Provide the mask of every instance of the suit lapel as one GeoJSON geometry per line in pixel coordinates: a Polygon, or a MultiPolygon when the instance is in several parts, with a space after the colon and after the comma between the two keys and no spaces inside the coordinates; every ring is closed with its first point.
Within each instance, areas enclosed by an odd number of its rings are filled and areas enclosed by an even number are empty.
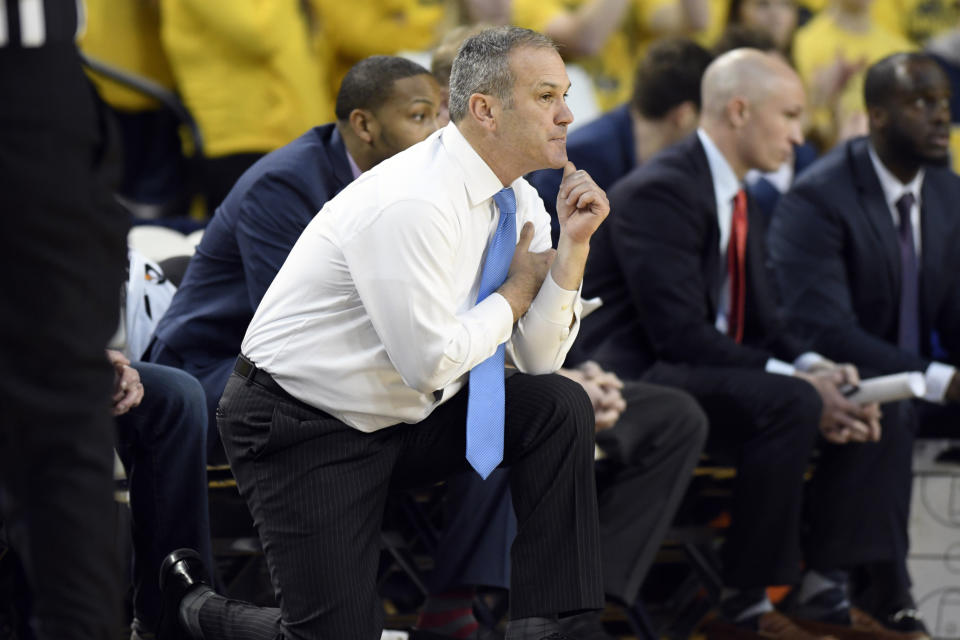
{"type": "Polygon", "coordinates": [[[848,148],[849,160],[858,197],[863,216],[867,221],[876,245],[882,249],[886,274],[893,291],[900,292],[900,255],[897,234],[889,207],[884,197],[883,190],[870,159],[866,138],[852,142],[848,148]]]}
{"type": "Polygon", "coordinates": [[[713,180],[706,154],[698,136],[694,133],[688,140],[691,156],[694,161],[700,195],[704,200],[703,209],[707,215],[706,225],[704,260],[705,260],[704,271],[707,288],[708,311],[711,317],[715,318],[719,309],[719,300],[724,274],[720,259],[719,244],[720,233],[713,180]]]}

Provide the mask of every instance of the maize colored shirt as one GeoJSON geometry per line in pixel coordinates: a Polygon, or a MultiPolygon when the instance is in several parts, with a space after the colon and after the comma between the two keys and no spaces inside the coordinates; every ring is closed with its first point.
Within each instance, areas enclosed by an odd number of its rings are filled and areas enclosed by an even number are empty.
{"type": "MultiPolygon", "coordinates": [[[[160,32],[158,8],[155,4],[142,0],[86,0],[87,13],[86,28],[79,42],[81,49],[89,56],[117,68],[150,80],[168,89],[174,88],[174,79],[160,42],[160,32]]],[[[102,98],[114,108],[126,111],[140,111],[159,108],[159,104],[151,98],[106,79],[92,72],[92,78],[102,98]]]]}
{"type": "Polygon", "coordinates": [[[206,154],[213,157],[239,153],[266,152],[286,144],[310,128],[332,119],[332,102],[321,79],[321,66],[311,40],[311,26],[299,0],[164,0],[161,13],[161,38],[183,100],[197,121],[203,134],[206,154]]]}
{"type": "MultiPolygon", "coordinates": [[[[633,75],[636,64],[656,35],[647,28],[653,14],[662,7],[673,4],[677,0],[633,0],[619,28],[612,33],[603,47],[596,55],[574,59],[593,79],[596,98],[601,110],[608,111],[628,101],[632,95],[633,75]]],[[[512,22],[516,25],[544,33],[552,21],[561,15],[576,11],[590,0],[513,0],[512,13],[512,22]]]]}
{"type": "Polygon", "coordinates": [[[361,60],[372,55],[392,55],[402,51],[423,51],[433,46],[441,34],[446,16],[444,0],[309,0],[321,23],[322,40],[330,50],[329,63],[327,72],[331,95],[336,95],[343,77],[352,66],[361,60]]]}
{"type": "MultiPolygon", "coordinates": [[[[863,58],[868,66],[895,52],[912,50],[916,47],[904,38],[889,32],[875,23],[867,32],[857,33],[840,28],[828,10],[814,18],[797,32],[794,40],[793,55],[796,68],[809,92],[818,73],[830,66],[839,55],[852,62],[863,58]]],[[[864,73],[860,72],[851,79],[841,97],[841,111],[848,114],[863,109],[862,86],[864,73]]],[[[832,119],[832,114],[821,108],[812,115],[815,124],[822,125],[832,119]]]]}

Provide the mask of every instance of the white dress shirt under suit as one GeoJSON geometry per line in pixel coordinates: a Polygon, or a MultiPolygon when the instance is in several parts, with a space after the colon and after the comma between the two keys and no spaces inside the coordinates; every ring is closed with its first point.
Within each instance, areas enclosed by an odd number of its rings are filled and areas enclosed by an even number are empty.
{"type": "MultiPolygon", "coordinates": [[[[304,231],[261,302],[242,342],[242,352],[295,398],[323,410],[360,431],[371,432],[401,422],[418,423],[463,387],[469,371],[507,340],[507,358],[522,372],[541,374],[559,369],[578,331],[582,306],[578,292],[561,289],[549,275],[526,313],[514,327],[511,305],[497,293],[476,304],[483,258],[500,216],[492,197],[504,186],[453,123],[367,172],[327,203],[304,231]]],[[[550,220],[536,191],[521,177],[512,183],[517,202],[517,233],[528,220],[535,224],[532,252],[550,248],[550,220]]]]}
{"type": "MultiPolygon", "coordinates": [[[[726,267],[727,261],[727,250],[731,233],[733,210],[733,200],[737,193],[743,186],[726,159],[705,130],[698,128],[697,134],[705,153],[713,180],[715,200],[718,218],[719,236],[719,248],[723,267],[720,272],[724,274],[719,308],[715,325],[719,331],[726,333],[728,325],[728,314],[730,306],[730,285],[726,267]]],[[[805,371],[820,363],[825,362],[823,356],[813,352],[802,353],[792,364],[770,357],[765,366],[766,372],[792,376],[797,370],[805,371]]]]}

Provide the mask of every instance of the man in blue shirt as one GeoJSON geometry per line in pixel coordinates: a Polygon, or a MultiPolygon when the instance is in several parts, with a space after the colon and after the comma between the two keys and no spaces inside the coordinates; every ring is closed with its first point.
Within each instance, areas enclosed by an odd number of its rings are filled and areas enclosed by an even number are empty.
{"type": "MultiPolygon", "coordinates": [[[[429,136],[437,127],[439,88],[427,69],[402,58],[375,56],[356,64],[344,79],[336,101],[337,122],[313,128],[294,141],[259,160],[238,181],[214,215],[188,267],[179,290],[157,328],[155,341],[145,359],[184,369],[199,379],[206,393],[210,425],[216,425],[215,409],[240,349],[241,341],[257,305],[304,228],[321,208],[357,176],[401,150],[429,136]]],[[[219,437],[213,428],[208,439],[208,452],[212,458],[222,457],[219,437]]]]}

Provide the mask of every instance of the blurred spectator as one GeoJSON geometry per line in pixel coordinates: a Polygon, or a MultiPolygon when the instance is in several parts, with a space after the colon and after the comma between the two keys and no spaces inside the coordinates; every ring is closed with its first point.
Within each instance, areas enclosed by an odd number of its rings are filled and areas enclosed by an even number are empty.
{"type": "Polygon", "coordinates": [[[513,0],[513,23],[536,30],[552,38],[559,46],[565,57],[583,67],[592,79],[598,104],[603,111],[615,108],[629,100],[632,88],[632,75],[647,46],[657,37],[674,34],[689,34],[705,29],[710,18],[708,0],[513,0]]]}
{"type": "Polygon", "coordinates": [[[920,46],[925,44],[933,38],[956,28],[960,21],[960,4],[954,0],[875,0],[872,14],[876,22],[888,30],[901,36],[920,46]]]}
{"type": "MultiPolygon", "coordinates": [[[[771,47],[748,44],[740,45],[767,50],[776,48],[789,60],[791,56],[792,44],[798,21],[798,9],[795,0],[731,0],[727,26],[740,26],[757,30],[769,36],[772,41],[771,47]]],[[[719,42],[714,47],[716,53],[735,48],[729,44],[721,46],[719,42]]]]}
{"type": "Polygon", "coordinates": [[[218,206],[239,176],[262,155],[287,143],[316,123],[326,121],[332,114],[332,103],[321,79],[321,67],[316,48],[311,43],[311,23],[304,4],[296,0],[161,0],[161,38],[181,96],[198,123],[204,139],[205,166],[202,180],[207,209],[211,212],[218,206]]]}
{"type": "MultiPolygon", "coordinates": [[[[890,32],[898,35],[919,45],[924,45],[931,39],[954,28],[960,19],[960,6],[952,0],[874,0],[870,12],[873,20],[890,32]]],[[[829,0],[798,0],[803,12],[816,14],[828,6],[829,0]]]]}
{"type": "Polygon", "coordinates": [[[941,65],[948,76],[951,86],[951,120],[952,124],[950,145],[952,166],[954,171],[960,173],[960,24],[956,28],[941,34],[929,42],[927,49],[941,65]]]}
{"type": "Polygon", "coordinates": [[[714,55],[718,56],[729,51],[739,48],[751,48],[766,51],[779,51],[775,40],[765,29],[741,24],[730,24],[724,30],[712,48],[714,55]]]}
{"type": "MultiPolygon", "coordinates": [[[[435,0],[354,0],[350,2],[339,0],[308,0],[308,4],[314,9],[321,23],[321,33],[331,50],[330,66],[328,72],[328,88],[330,95],[337,95],[341,81],[351,67],[361,60],[374,55],[392,55],[402,51],[424,51],[436,44],[447,23],[448,13],[446,3],[435,0]]],[[[483,4],[475,0],[472,4],[483,4]]]]}
{"type": "MultiPolygon", "coordinates": [[[[187,179],[176,116],[153,98],[93,72],[92,78],[101,96],[111,109],[120,129],[123,146],[123,176],[118,192],[127,206],[139,217],[150,218],[185,213],[187,208],[184,186],[187,179]]],[[[144,0],[86,0],[87,12],[86,28],[79,44],[87,56],[170,91],[174,90],[174,79],[160,42],[160,20],[157,2],[144,0]]]]}
{"type": "Polygon", "coordinates": [[[793,56],[796,67],[808,90],[812,118],[810,136],[822,150],[829,149],[837,142],[866,133],[866,117],[862,97],[863,70],[870,64],[891,53],[910,50],[916,47],[904,38],[888,31],[873,19],[870,12],[871,0],[829,0],[827,7],[797,32],[794,42],[793,56]]]}

